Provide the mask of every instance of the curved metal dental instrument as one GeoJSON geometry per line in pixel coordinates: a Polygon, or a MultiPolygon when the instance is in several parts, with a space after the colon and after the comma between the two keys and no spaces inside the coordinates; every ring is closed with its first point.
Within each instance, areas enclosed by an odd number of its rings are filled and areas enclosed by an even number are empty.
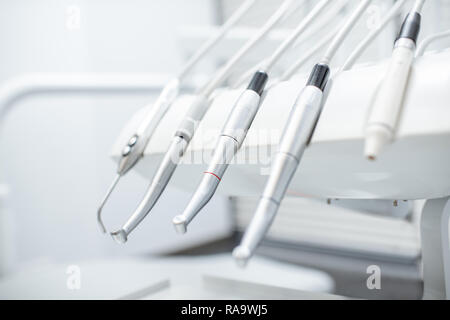
{"type": "Polygon", "coordinates": [[[173,221],[175,228],[178,233],[185,233],[188,225],[200,210],[207,204],[214,194],[229,164],[245,139],[246,133],[251,124],[260,104],[262,94],[268,78],[268,75],[264,72],[257,72],[251,82],[248,88],[242,94],[236,103],[230,116],[226,123],[215,149],[209,166],[191,200],[182,215],[176,216],[173,221]]]}
{"type": "Polygon", "coordinates": [[[239,246],[233,250],[233,255],[239,265],[244,266],[253,254],[262,239],[270,227],[292,178],[301,160],[304,151],[311,140],[321,112],[331,86],[331,82],[328,78],[330,73],[329,64],[346,37],[370,4],[371,0],[362,0],[356,9],[347,20],[333,40],[319,63],[314,66],[307,83],[298,96],[284,129],[277,151],[272,163],[269,177],[255,213],[249,225],[239,246]]]}
{"type": "Polygon", "coordinates": [[[256,2],[256,0],[246,0],[236,11],[219,29],[216,34],[205,43],[189,60],[175,79],[169,81],[154,104],[147,106],[148,110],[135,132],[128,141],[122,152],[122,156],[119,162],[116,176],[103,199],[97,211],[97,221],[103,233],[107,232],[104,224],[102,220],[102,211],[106,203],[121,177],[127,173],[140,160],[147,145],[150,139],[161,120],[177,97],[179,92],[180,84],[198,62],[216,45],[256,2]]]}
{"type": "Polygon", "coordinates": [[[420,13],[426,0],[416,0],[413,8],[405,19],[395,42],[394,48],[389,66],[386,73],[376,94],[369,116],[368,122],[366,128],[366,135],[364,153],[365,157],[370,160],[376,160],[383,148],[393,140],[401,110],[404,96],[407,86],[410,72],[414,59],[417,39],[420,31],[421,19],[420,13]]]}
{"type": "Polygon", "coordinates": [[[298,26],[267,60],[261,71],[255,73],[247,89],[242,94],[235,104],[224,127],[220,136],[212,158],[207,170],[203,175],[202,179],[191,200],[182,214],[177,216],[173,219],[173,223],[177,232],[181,233],[185,233],[188,225],[198,213],[210,200],[214,194],[229,164],[239,150],[256,115],[263,99],[261,97],[264,91],[269,75],[271,69],[284,53],[291,47],[294,42],[331,1],[327,0],[321,0],[313,9],[302,21],[298,26]]]}
{"type": "Polygon", "coordinates": [[[111,233],[114,240],[119,243],[126,243],[128,234],[137,227],[141,220],[141,212],[149,212],[157,201],[167,185],[163,183],[170,179],[181,156],[187,145],[187,141],[180,137],[175,137],[170,146],[168,151],[163,159],[160,167],[164,168],[157,171],[154,177],[153,182],[150,186],[143,200],[139,205],[136,211],[124,225],[121,229],[111,233]]]}
{"type": "Polygon", "coordinates": [[[251,49],[287,14],[290,7],[294,0],[284,0],[282,4],[257,33],[248,41],[244,45],[212,78],[199,93],[194,101],[189,108],[173,138],[171,145],[163,160],[159,166],[143,199],[134,212],[121,229],[111,233],[113,239],[120,243],[126,242],[128,236],[147,215],[154,206],[167,185],[181,158],[187,150],[189,143],[194,135],[198,125],[209,108],[210,103],[209,98],[216,88],[222,84],[224,80],[228,77],[232,69],[241,58],[251,49]]]}
{"type": "MultiPolygon", "coordinates": [[[[344,71],[349,70],[374,38],[386,27],[387,23],[393,19],[398,13],[406,1],[407,0],[400,0],[391,8],[377,28],[371,31],[360,43],[352,53],[341,68],[340,71],[344,71]]],[[[250,225],[246,233],[250,235],[255,234],[258,236],[248,238],[249,244],[241,247],[241,252],[239,253],[236,249],[236,256],[240,255],[244,257],[251,256],[251,251],[247,248],[256,248],[260,239],[265,235],[276,213],[270,214],[257,214],[253,217],[258,220],[250,225]]],[[[286,80],[295,74],[296,70],[317,51],[326,44],[330,42],[337,32],[338,31],[332,31],[320,42],[315,47],[310,50],[289,69],[284,73],[280,79],[280,81],[286,80]]],[[[276,211],[276,203],[270,202],[270,192],[268,192],[269,196],[268,198],[263,197],[262,202],[258,208],[260,211],[270,212],[272,207],[276,211]]],[[[326,90],[329,92],[332,86],[332,82],[331,78],[328,82],[326,90]]],[[[266,184],[277,187],[277,183],[274,179],[273,182],[269,182],[266,184]]],[[[283,166],[281,163],[273,166],[279,168],[283,166]]],[[[284,161],[281,159],[275,159],[274,161],[284,161]]],[[[236,261],[245,261],[245,259],[239,259],[236,261]]],[[[285,166],[289,166],[289,164],[285,164],[285,166]]],[[[286,180],[286,185],[289,183],[286,180]]]]}

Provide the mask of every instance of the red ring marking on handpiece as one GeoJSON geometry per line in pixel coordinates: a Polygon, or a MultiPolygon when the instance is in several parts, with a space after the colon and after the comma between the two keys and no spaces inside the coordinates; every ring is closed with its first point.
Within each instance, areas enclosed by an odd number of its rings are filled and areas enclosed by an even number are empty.
{"type": "Polygon", "coordinates": [[[215,177],[220,181],[221,181],[221,177],[220,179],[216,174],[209,172],[204,172],[205,174],[209,174],[214,176],[215,177]]]}

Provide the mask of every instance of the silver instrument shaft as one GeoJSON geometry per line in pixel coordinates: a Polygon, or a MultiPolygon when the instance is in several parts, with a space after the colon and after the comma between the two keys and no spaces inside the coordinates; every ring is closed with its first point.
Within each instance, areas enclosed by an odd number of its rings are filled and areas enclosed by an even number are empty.
{"type": "Polygon", "coordinates": [[[186,141],[180,137],[175,137],[170,146],[148,189],[143,199],[135,211],[122,228],[111,233],[111,235],[116,242],[121,243],[126,243],[128,236],[139,224],[147,215],[156,203],[169,181],[188,145],[186,141]]]}
{"type": "Polygon", "coordinates": [[[296,102],[291,113],[280,142],[279,149],[272,162],[270,175],[253,218],[245,233],[240,245],[233,251],[233,255],[239,265],[245,265],[248,260],[253,254],[257,246],[267,232],[276,214],[291,180],[295,173],[301,158],[311,136],[320,113],[322,102],[322,91],[318,88],[314,86],[306,86],[296,102]]]}
{"type": "Polygon", "coordinates": [[[232,160],[242,144],[258,110],[261,102],[261,96],[268,79],[266,72],[259,71],[254,76],[247,90],[245,90],[239,98],[234,106],[218,140],[214,153],[207,170],[203,175],[201,182],[188,205],[182,215],[176,216],[173,221],[176,231],[180,233],[186,233],[187,226],[203,207],[207,204],[214,194],[229,164],[232,160]]]}

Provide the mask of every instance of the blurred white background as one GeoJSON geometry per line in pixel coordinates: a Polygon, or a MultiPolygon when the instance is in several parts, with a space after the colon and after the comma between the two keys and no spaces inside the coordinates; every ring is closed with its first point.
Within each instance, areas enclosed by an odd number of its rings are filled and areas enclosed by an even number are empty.
{"type": "MultiPolygon", "coordinates": [[[[71,262],[75,260],[158,252],[180,247],[194,240],[210,222],[221,224],[224,232],[233,232],[226,198],[217,196],[185,237],[181,238],[174,233],[170,218],[181,211],[191,195],[169,187],[152,213],[136,231],[125,246],[120,246],[101,234],[96,223],[96,209],[116,170],[116,163],[109,158],[111,148],[122,127],[133,113],[155,99],[156,93],[125,95],[55,95],[41,94],[20,100],[0,126],[0,183],[7,186],[8,192],[1,204],[7,209],[1,218],[0,258],[10,271],[41,261],[71,262]]],[[[234,0],[151,0],[38,0],[0,1],[0,86],[15,77],[30,73],[98,72],[103,73],[150,73],[164,80],[178,71],[188,55],[209,35],[207,26],[216,26],[229,16],[240,1],[234,0]]],[[[105,210],[105,219],[110,226],[123,222],[142,196],[148,182],[132,171],[123,180],[105,210]]],[[[432,0],[441,4],[426,7],[427,13],[422,36],[450,28],[450,0],[432,0]]],[[[394,32],[398,27],[398,20],[369,49],[361,61],[369,61],[387,57],[391,51],[394,32]]],[[[265,0],[246,18],[246,27],[260,25],[280,1],[276,0],[265,0]]],[[[199,68],[199,75],[205,74],[214,66],[223,61],[226,50],[234,50],[233,41],[225,43],[210,60],[199,68]]],[[[366,18],[344,48],[337,63],[342,60],[369,29],[366,18]]],[[[393,1],[375,1],[372,10],[381,14],[393,1]]],[[[249,59],[254,63],[263,56],[263,49],[249,59]]],[[[286,29],[294,25],[298,14],[282,27],[286,29]]],[[[449,41],[443,41],[431,48],[443,48],[449,45],[449,41]]]]}

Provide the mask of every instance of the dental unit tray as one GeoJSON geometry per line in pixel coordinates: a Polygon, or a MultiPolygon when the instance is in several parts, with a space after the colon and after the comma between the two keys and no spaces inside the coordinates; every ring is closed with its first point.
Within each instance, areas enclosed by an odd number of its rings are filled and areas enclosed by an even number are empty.
{"type": "MultiPolygon", "coordinates": [[[[311,142],[305,153],[301,166],[292,180],[287,195],[304,197],[366,199],[433,199],[450,195],[450,71],[450,50],[419,57],[413,67],[395,142],[386,149],[377,161],[369,162],[361,156],[365,137],[364,130],[374,94],[384,74],[388,60],[344,72],[334,78],[333,89],[329,96],[311,142]]],[[[270,156],[276,152],[279,138],[299,89],[305,84],[307,76],[303,75],[273,87],[268,93],[241,149],[237,155],[238,164],[232,163],[218,190],[222,194],[234,196],[260,196],[270,168],[270,156]]],[[[204,157],[209,160],[215,145],[215,138],[225,122],[235,101],[243,90],[219,90],[211,108],[206,115],[183,160],[169,185],[178,188],[191,191],[196,187],[200,177],[207,165],[207,161],[198,161],[204,157]]],[[[147,178],[152,177],[188,104],[192,98],[185,95],[176,102],[155,133],[146,150],[144,158],[135,170],[147,178]]],[[[114,147],[112,153],[114,160],[119,157],[125,142],[140,116],[139,111],[125,127],[114,147]]]]}

